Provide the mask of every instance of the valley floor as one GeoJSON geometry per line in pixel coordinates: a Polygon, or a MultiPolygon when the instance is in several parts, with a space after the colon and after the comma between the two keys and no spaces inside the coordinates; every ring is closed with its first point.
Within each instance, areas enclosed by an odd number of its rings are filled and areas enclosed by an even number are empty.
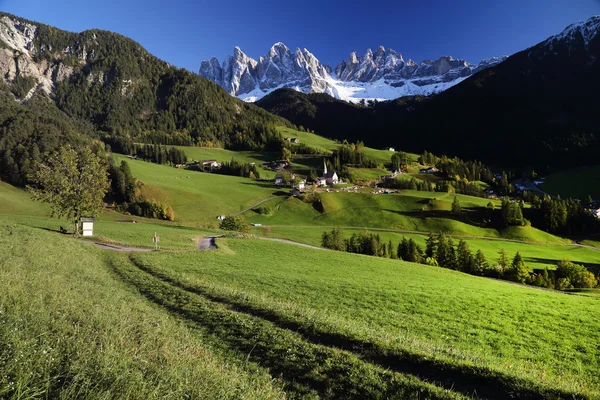
{"type": "Polygon", "coordinates": [[[64,235],[21,225],[11,215],[0,217],[0,320],[0,366],[0,396],[10,398],[29,396],[158,398],[163,397],[228,398],[476,398],[501,399],[513,396],[532,398],[599,397],[597,344],[600,338],[598,298],[584,294],[569,295],[479,278],[439,268],[253,239],[217,238],[218,250],[135,253],[128,254],[100,249],[64,235]]]}

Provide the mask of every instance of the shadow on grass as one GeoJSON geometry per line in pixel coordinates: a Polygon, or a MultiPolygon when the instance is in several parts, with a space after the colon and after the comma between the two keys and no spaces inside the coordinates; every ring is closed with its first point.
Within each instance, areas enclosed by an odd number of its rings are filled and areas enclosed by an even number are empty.
{"type": "Polygon", "coordinates": [[[232,351],[237,359],[242,355],[246,362],[252,361],[268,369],[271,375],[282,380],[285,390],[291,392],[293,398],[365,399],[376,398],[426,398],[437,399],[456,398],[455,394],[441,389],[410,376],[406,377],[364,362],[354,354],[309,342],[297,333],[281,328],[265,319],[241,312],[224,302],[215,301],[198,293],[187,291],[125,261],[121,264],[115,258],[109,258],[109,264],[118,277],[135,288],[151,302],[182,318],[193,328],[216,339],[214,345],[222,347],[226,354],[232,351]]]}
{"type": "MultiPolygon", "coordinates": [[[[542,258],[534,257],[524,257],[524,262],[533,262],[547,265],[551,269],[557,264],[559,260],[553,259],[542,258]]],[[[579,264],[584,266],[594,274],[600,272],[600,264],[596,263],[582,262],[575,259],[568,259],[574,263],[579,264]]],[[[537,267],[536,269],[541,269],[541,267],[537,267]]]]}
{"type": "Polygon", "coordinates": [[[425,219],[441,218],[446,219],[453,220],[478,227],[493,228],[498,229],[502,227],[494,222],[489,220],[489,211],[479,208],[463,208],[460,214],[455,214],[447,210],[426,210],[428,209],[417,211],[402,211],[390,209],[383,209],[381,210],[400,215],[414,218],[425,219]]]}
{"type": "Polygon", "coordinates": [[[341,334],[324,331],[313,325],[303,323],[270,310],[209,293],[197,287],[185,284],[152,269],[130,256],[131,262],[139,269],[167,284],[225,306],[237,312],[272,323],[277,327],[300,334],[307,343],[348,351],[364,361],[373,365],[418,378],[449,390],[482,399],[503,399],[516,397],[524,399],[575,398],[575,394],[569,392],[539,388],[533,383],[481,367],[473,366],[463,367],[440,361],[426,359],[419,355],[369,342],[345,336],[341,334]]]}

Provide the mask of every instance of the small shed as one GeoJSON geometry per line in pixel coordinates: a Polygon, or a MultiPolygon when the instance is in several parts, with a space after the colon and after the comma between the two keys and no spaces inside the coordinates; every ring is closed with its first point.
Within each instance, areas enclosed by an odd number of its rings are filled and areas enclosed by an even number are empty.
{"type": "Polygon", "coordinates": [[[93,217],[81,217],[80,220],[82,224],[82,235],[85,236],[93,236],[93,223],[95,222],[95,218],[93,217]]]}

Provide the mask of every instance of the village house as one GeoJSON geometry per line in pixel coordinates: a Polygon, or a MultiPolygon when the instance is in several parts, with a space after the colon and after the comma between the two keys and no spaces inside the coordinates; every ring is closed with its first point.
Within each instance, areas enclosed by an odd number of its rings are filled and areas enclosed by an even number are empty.
{"type": "Polygon", "coordinates": [[[283,183],[283,174],[277,174],[275,177],[275,184],[278,185],[282,185],[283,183]]]}
{"type": "Polygon", "coordinates": [[[285,141],[293,143],[300,143],[300,139],[299,138],[295,138],[287,137],[289,138],[285,138],[285,141]]]}
{"type": "Polygon", "coordinates": [[[217,169],[221,167],[221,164],[216,160],[204,160],[200,163],[202,164],[202,169],[206,171],[212,171],[213,169],[217,169]]]}
{"type": "Polygon", "coordinates": [[[289,162],[285,160],[274,160],[276,161],[272,161],[269,165],[271,169],[276,171],[279,170],[284,170],[288,165],[289,167],[289,162]]]}
{"type": "Polygon", "coordinates": [[[428,168],[420,169],[419,173],[432,174],[433,174],[439,171],[436,167],[430,167],[428,168]]]}
{"type": "Polygon", "coordinates": [[[294,188],[300,191],[304,191],[305,189],[306,183],[306,179],[300,179],[300,180],[294,183],[294,188]]]}
{"type": "Polygon", "coordinates": [[[383,150],[393,152],[395,152],[395,148],[393,147],[384,147],[383,150]]]}

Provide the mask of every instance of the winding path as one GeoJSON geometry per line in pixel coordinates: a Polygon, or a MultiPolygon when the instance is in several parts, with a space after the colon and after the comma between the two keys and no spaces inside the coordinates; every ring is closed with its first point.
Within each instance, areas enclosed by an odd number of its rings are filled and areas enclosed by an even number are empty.
{"type": "Polygon", "coordinates": [[[150,252],[154,250],[152,249],[144,248],[140,248],[124,246],[112,244],[108,244],[99,242],[91,242],[95,245],[101,248],[114,251],[125,252],[150,252]]]}
{"type": "Polygon", "coordinates": [[[257,203],[248,208],[245,209],[233,215],[234,216],[238,216],[260,205],[275,198],[280,197],[278,196],[272,196],[257,203]]]}

